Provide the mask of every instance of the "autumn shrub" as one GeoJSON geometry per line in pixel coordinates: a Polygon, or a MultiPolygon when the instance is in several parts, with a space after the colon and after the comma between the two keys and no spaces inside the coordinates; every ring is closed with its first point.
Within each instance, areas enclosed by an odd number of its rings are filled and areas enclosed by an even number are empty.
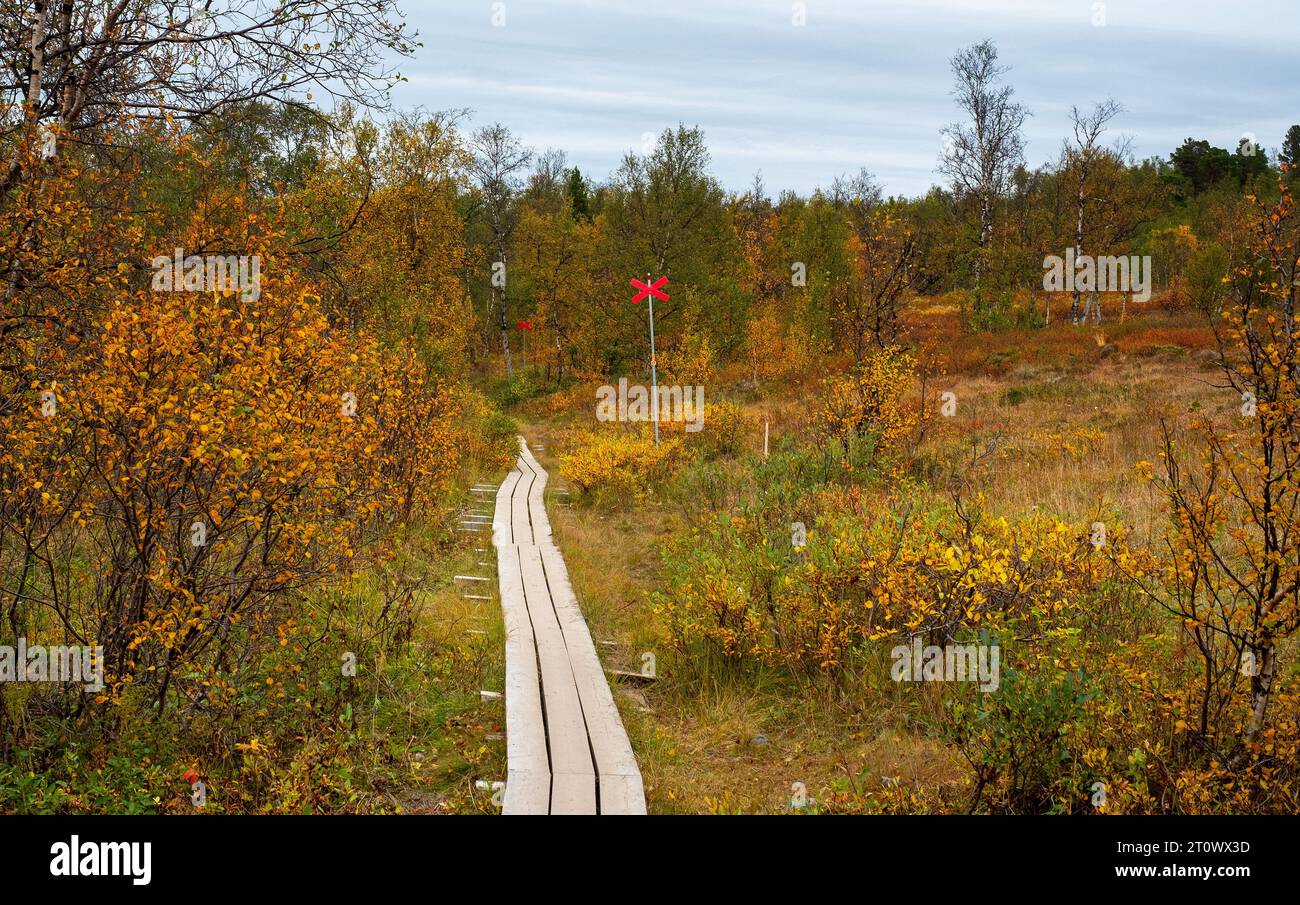
{"type": "MultiPolygon", "coordinates": [[[[1244,739],[1244,750],[1224,758],[1204,756],[1204,746],[1186,720],[1174,720],[1174,731],[1185,739],[1181,747],[1201,755],[1191,759],[1184,756],[1181,768],[1172,776],[1159,764],[1157,747],[1147,759],[1154,781],[1144,782],[1118,801],[1123,809],[1135,812],[1158,812],[1163,804],[1161,793],[1167,790],[1181,812],[1197,814],[1273,814],[1294,815],[1300,812],[1300,679],[1292,670],[1274,689],[1270,727],[1253,738],[1244,739]]],[[[1237,706],[1227,722],[1228,727],[1250,721],[1246,707],[1237,706]]],[[[1111,780],[1112,788],[1122,788],[1117,780],[1111,780]]]]}
{"type": "Polygon", "coordinates": [[[692,318],[688,318],[677,341],[659,353],[659,378],[661,383],[674,383],[683,387],[699,385],[711,389],[716,373],[715,352],[707,334],[692,318]]]}
{"type": "Polygon", "coordinates": [[[739,455],[751,445],[757,427],[754,420],[736,403],[726,400],[706,405],[704,424],[701,434],[702,446],[706,455],[711,457],[739,455]]]}
{"type": "Polygon", "coordinates": [[[1180,224],[1154,230],[1146,237],[1146,252],[1150,254],[1155,268],[1154,279],[1155,285],[1169,290],[1169,295],[1164,301],[1164,306],[1172,310],[1184,303],[1186,294],[1186,277],[1188,265],[1200,245],[1198,238],[1189,225],[1180,224]]]}
{"type": "Polygon", "coordinates": [[[811,679],[841,682],[881,644],[919,636],[941,645],[971,631],[1050,633],[1067,630],[1076,608],[1102,594],[1122,566],[1142,575],[1151,567],[1145,556],[1129,550],[1121,531],[1109,537],[1116,558],[1103,557],[1084,530],[1039,515],[1014,522],[960,506],[953,508],[926,502],[924,497],[888,499],[873,491],[849,485],[784,500],[774,518],[759,506],[741,506],[737,512],[697,521],[665,550],[666,589],[655,598],[656,609],[680,655],[703,662],[776,664],[811,679]],[[791,531],[794,521],[801,521],[803,532],[791,531]]]}
{"type": "MultiPolygon", "coordinates": [[[[1264,739],[1243,742],[1250,757],[1216,756],[1214,745],[1197,730],[1189,712],[1199,710],[1194,689],[1203,679],[1197,659],[1157,611],[1137,606],[1140,594],[1125,599],[1112,588],[1098,619],[1084,609],[1048,645],[1015,645],[1010,652],[1020,665],[1003,668],[1000,686],[993,694],[959,693],[946,701],[942,720],[933,727],[967,759],[973,780],[970,796],[957,805],[963,810],[998,813],[1215,814],[1240,813],[1296,813],[1300,767],[1300,702],[1295,677],[1288,677],[1278,691],[1272,726],[1264,739]]],[[[1247,719],[1247,707],[1235,705],[1216,717],[1229,727],[1247,719]]]]}
{"type": "Polygon", "coordinates": [[[241,301],[236,295],[205,297],[165,294],[131,300],[111,315],[77,384],[55,389],[58,410],[47,418],[35,403],[7,426],[16,428],[6,461],[38,498],[32,521],[52,527],[38,542],[53,545],[63,525],[83,529],[67,542],[107,566],[110,581],[88,585],[53,580],[33,591],[50,605],[77,614],[78,628],[106,644],[113,690],[146,681],[164,693],[181,673],[195,677],[191,654],[214,666],[222,657],[211,636],[224,624],[253,616],[281,589],[303,588],[339,572],[386,520],[409,516],[439,493],[456,464],[456,453],[440,423],[451,413],[446,396],[396,357],[387,357],[368,339],[332,332],[302,292],[274,286],[264,288],[261,308],[241,301]]]}
{"type": "Polygon", "coordinates": [[[769,309],[749,319],[742,354],[749,381],[756,385],[762,380],[774,380],[782,376],[790,363],[781,322],[774,309],[769,309]]]}
{"type": "Polygon", "coordinates": [[[423,541],[395,551],[396,555],[363,575],[287,600],[276,642],[247,663],[248,681],[242,684],[237,708],[221,709],[202,704],[158,720],[143,718],[124,703],[116,711],[130,727],[121,737],[106,740],[91,725],[62,726],[41,721],[23,750],[13,752],[12,764],[0,764],[0,813],[195,813],[191,783],[200,778],[207,788],[202,813],[343,813],[389,811],[397,804],[383,789],[441,781],[430,758],[424,775],[401,751],[454,750],[454,724],[475,707],[492,653],[491,642],[439,640],[421,629],[420,602],[432,585],[430,549],[421,549],[423,541]],[[344,653],[355,657],[355,675],[346,675],[344,653]]]}
{"type": "Polygon", "coordinates": [[[903,462],[925,419],[925,411],[913,390],[916,379],[916,359],[911,353],[896,346],[871,353],[850,372],[829,378],[824,383],[821,402],[814,419],[816,434],[825,442],[835,442],[847,460],[849,451],[856,443],[865,443],[870,449],[870,461],[893,469],[903,462]]]}
{"type": "MultiPolygon", "coordinates": [[[[954,809],[1009,813],[1074,812],[1091,809],[1092,783],[1105,781],[1112,792],[1112,810],[1136,798],[1118,785],[1137,771],[1131,758],[1154,764],[1176,735],[1161,683],[1191,681],[1188,663],[1170,658],[1168,626],[1137,584],[1155,580],[1160,566],[1151,552],[1133,544],[1123,525],[1111,520],[1103,537],[1092,524],[1068,524],[1040,513],[1015,519],[990,515],[977,504],[939,500],[921,487],[890,493],[878,482],[845,481],[839,467],[825,468],[816,453],[783,449],[748,474],[722,463],[696,464],[681,472],[684,530],[663,548],[664,583],[651,602],[678,659],[673,668],[688,675],[737,678],[784,673],[795,685],[823,689],[850,706],[895,707],[891,718],[921,734],[942,737],[968,762],[972,784],[959,800],[897,788],[880,795],[851,787],[831,792],[831,810],[874,813],[954,809]],[[940,683],[894,684],[889,651],[912,642],[999,645],[1003,681],[989,693],[971,685],[940,683]]],[[[1147,777],[1142,795],[1172,786],[1172,778],[1147,777]]]]}
{"type": "Polygon", "coordinates": [[[548,390],[521,403],[518,409],[521,416],[531,420],[535,418],[542,419],[561,416],[587,405],[595,393],[594,385],[603,384],[603,380],[595,382],[578,379],[570,375],[561,383],[552,384],[548,390]]]}
{"type": "MultiPolygon", "coordinates": [[[[447,387],[432,381],[417,356],[384,347],[366,333],[339,330],[326,321],[308,284],[288,265],[274,230],[243,236],[248,252],[262,255],[261,292],[120,292],[112,308],[62,356],[57,379],[32,370],[22,404],[0,411],[0,572],[18,590],[0,640],[103,646],[105,689],[84,698],[78,686],[0,687],[0,749],[37,751],[46,769],[68,770],[43,748],[55,724],[78,715],[92,751],[144,723],[183,731],[194,746],[250,736],[267,748],[303,735],[302,696],[293,719],[271,720],[277,702],[310,673],[302,652],[311,649],[327,673],[338,674],[341,649],[329,641],[329,618],[314,618],[310,599],[391,553],[404,528],[434,511],[460,463],[458,398],[447,387]]],[[[83,790],[66,807],[118,807],[83,790]]]]}
{"type": "Polygon", "coordinates": [[[1248,194],[1249,209],[1238,212],[1251,243],[1234,259],[1221,320],[1215,324],[1224,379],[1241,401],[1235,420],[1225,423],[1200,413],[1190,419],[1191,454],[1176,444],[1177,428],[1165,422],[1160,474],[1150,462],[1138,465],[1165,499],[1171,517],[1158,581],[1139,583],[1155,605],[1172,615],[1178,648],[1186,654],[1182,693],[1170,697],[1161,715],[1173,724],[1176,776],[1171,783],[1183,801],[1191,791],[1189,807],[1202,811],[1228,801],[1235,810],[1278,810],[1297,800],[1296,771],[1282,765],[1275,752],[1296,750],[1294,679],[1283,666],[1300,642],[1300,423],[1300,343],[1295,324],[1300,226],[1288,185],[1281,181],[1276,199],[1267,202],[1248,194]],[[1216,791],[1208,796],[1196,792],[1197,781],[1211,781],[1216,791]]]}
{"type": "Polygon", "coordinates": [[[80,739],[70,737],[55,756],[57,766],[52,769],[43,743],[14,753],[12,763],[0,763],[0,813],[25,814],[54,814],[76,812],[131,814],[156,813],[161,809],[155,791],[170,786],[180,790],[179,770],[169,770],[168,759],[157,746],[139,738],[123,739],[112,752],[97,750],[80,739]]]}
{"type": "Polygon", "coordinates": [[[748,447],[755,429],[754,421],[740,405],[730,400],[706,401],[701,415],[697,418],[693,403],[688,394],[684,407],[685,417],[681,420],[668,420],[666,410],[660,424],[661,437],[671,437],[682,441],[686,450],[706,458],[735,457],[748,447]],[[698,423],[700,430],[693,429],[698,423]]]}
{"type": "Polygon", "coordinates": [[[601,496],[608,500],[626,502],[643,499],[654,492],[656,485],[670,475],[677,466],[681,451],[681,440],[666,436],[659,445],[655,443],[652,427],[640,425],[633,429],[611,426],[603,430],[574,432],[565,442],[565,451],[560,457],[561,474],[585,495],[601,496]]]}

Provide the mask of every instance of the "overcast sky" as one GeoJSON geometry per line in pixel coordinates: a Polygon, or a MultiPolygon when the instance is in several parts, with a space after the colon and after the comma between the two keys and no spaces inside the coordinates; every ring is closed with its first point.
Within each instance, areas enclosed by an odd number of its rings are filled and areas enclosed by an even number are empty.
{"type": "Polygon", "coordinates": [[[890,193],[916,195],[941,179],[934,171],[943,127],[956,118],[948,59],[956,49],[985,38],[994,39],[1020,102],[1033,114],[1026,127],[1028,162],[1035,166],[1055,157],[1067,129],[1068,108],[1113,96],[1127,107],[1111,136],[1130,135],[1137,156],[1165,155],[1189,135],[1232,149],[1245,132],[1270,151],[1278,147],[1287,126],[1300,121],[1300,10],[1293,0],[996,0],[809,0],[805,3],[747,0],[402,0],[403,9],[425,46],[399,68],[411,80],[393,92],[397,107],[471,108],[474,126],[499,120],[536,148],[558,147],[587,175],[603,181],[628,150],[641,150],[645,135],[682,122],[704,128],[716,175],[728,189],[743,189],[760,170],[770,195],[789,188],[803,193],[866,165],[890,193]],[[792,24],[797,6],[805,7],[805,26],[792,24]]]}

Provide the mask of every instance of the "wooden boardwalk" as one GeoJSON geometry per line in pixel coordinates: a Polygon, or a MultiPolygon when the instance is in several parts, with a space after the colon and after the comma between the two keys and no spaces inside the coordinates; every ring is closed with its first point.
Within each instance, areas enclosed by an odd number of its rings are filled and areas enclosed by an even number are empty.
{"type": "Polygon", "coordinates": [[[547,475],[520,437],[520,457],[498,489],[492,527],[506,635],[506,701],[507,775],[503,800],[503,814],[646,814],[646,805],[640,772],[585,620],[578,605],[561,554],[553,542],[544,503],[547,475]]]}

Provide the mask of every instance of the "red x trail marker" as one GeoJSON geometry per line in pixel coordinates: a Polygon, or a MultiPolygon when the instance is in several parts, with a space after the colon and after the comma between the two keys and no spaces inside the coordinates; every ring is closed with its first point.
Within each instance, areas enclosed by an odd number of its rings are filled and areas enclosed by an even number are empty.
{"type": "Polygon", "coordinates": [[[655,349],[654,316],[654,299],[669,300],[669,294],[660,289],[668,283],[668,277],[662,277],[652,283],[648,273],[645,281],[641,282],[635,279],[630,280],[630,285],[640,291],[633,297],[632,302],[637,303],[644,298],[648,298],[648,313],[650,348],[650,361],[652,381],[652,399],[656,400],[654,408],[654,431],[656,447],[659,443],[659,417],[657,375],[657,359],[655,349]]]}
{"type": "Polygon", "coordinates": [[[647,282],[643,283],[635,279],[630,280],[630,285],[635,288],[642,290],[632,298],[632,303],[637,303],[644,298],[652,295],[656,298],[663,300],[669,300],[669,295],[665,292],[661,291],[660,288],[668,283],[668,277],[662,277],[652,284],[647,282]]]}

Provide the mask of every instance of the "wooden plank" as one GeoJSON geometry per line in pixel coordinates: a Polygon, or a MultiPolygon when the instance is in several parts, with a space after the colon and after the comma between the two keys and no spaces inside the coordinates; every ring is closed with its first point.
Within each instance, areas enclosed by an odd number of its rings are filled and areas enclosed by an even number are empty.
{"type": "Polygon", "coordinates": [[[535,543],[540,544],[551,540],[552,532],[545,506],[544,493],[549,474],[534,458],[525,442],[521,446],[521,459],[537,476],[529,490],[528,502],[535,543]]]}
{"type": "Polygon", "coordinates": [[[535,543],[528,509],[528,492],[536,476],[521,459],[516,462],[516,469],[519,475],[518,481],[514,488],[511,506],[511,519],[514,543],[520,545],[531,545],[535,543]]]}
{"type": "MultiPolygon", "coordinates": [[[[545,815],[549,813],[550,784],[551,778],[549,772],[534,772],[509,767],[511,762],[508,754],[507,776],[505,789],[502,800],[502,815],[545,815]]],[[[507,748],[509,748],[509,731],[507,737],[507,748]]]]}
{"type": "Polygon", "coordinates": [[[546,717],[546,728],[552,775],[551,813],[596,813],[596,786],[595,773],[583,710],[563,632],[553,605],[542,564],[540,547],[520,545],[518,549],[525,597],[532,622],[541,674],[541,686],[546,717]]]}
{"type": "Polygon", "coordinates": [[[613,669],[609,669],[606,673],[619,679],[640,684],[649,684],[656,681],[656,676],[637,672],[613,669]]]}
{"type": "Polygon", "coordinates": [[[598,778],[599,787],[600,811],[602,815],[618,816],[623,815],[646,815],[647,811],[642,778],[638,771],[637,775],[600,774],[598,778]]]}
{"type": "Polygon", "coordinates": [[[559,622],[585,717],[586,725],[600,780],[601,813],[646,813],[643,785],[639,768],[610,687],[602,669],[591,634],[578,604],[561,554],[554,545],[547,543],[540,548],[540,555],[557,618],[559,622]]]}
{"type": "Polygon", "coordinates": [[[503,799],[503,814],[544,814],[548,812],[550,795],[550,768],[533,631],[527,608],[521,575],[518,548],[510,545],[498,548],[498,577],[505,628],[505,694],[507,741],[507,784],[503,799]]]}
{"type": "Polygon", "coordinates": [[[550,814],[555,815],[597,815],[597,790],[595,777],[592,773],[578,774],[556,773],[552,777],[550,814]]]}
{"type": "Polygon", "coordinates": [[[513,542],[511,527],[512,508],[511,503],[514,488],[520,477],[518,470],[512,470],[503,481],[496,494],[496,507],[492,525],[494,546],[499,550],[504,546],[510,546],[513,542]]]}

